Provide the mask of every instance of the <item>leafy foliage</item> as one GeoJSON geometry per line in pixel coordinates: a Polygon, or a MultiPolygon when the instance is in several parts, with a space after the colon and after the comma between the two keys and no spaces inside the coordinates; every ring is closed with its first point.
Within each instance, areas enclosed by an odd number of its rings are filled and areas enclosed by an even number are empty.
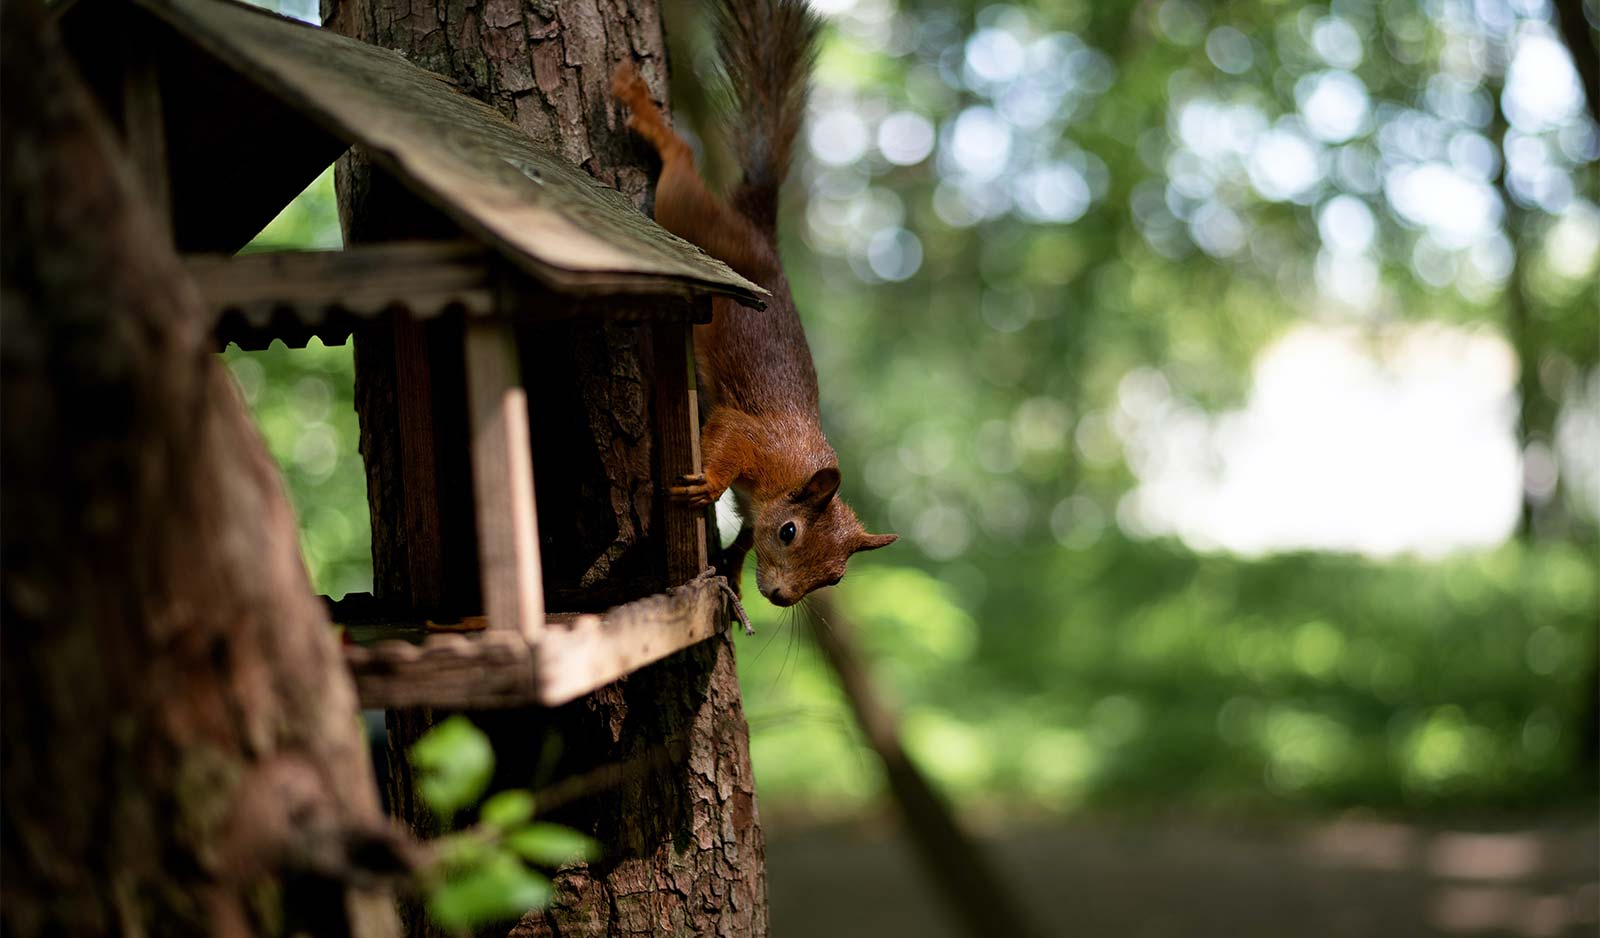
{"type": "MultiPolygon", "coordinates": [[[[440,862],[426,900],[430,915],[446,929],[459,930],[515,918],[547,904],[554,891],[549,878],[541,869],[553,870],[569,863],[599,857],[599,847],[591,837],[560,825],[535,821],[536,801],[530,790],[510,789],[495,793],[480,804],[476,825],[439,837],[432,845],[440,862]]],[[[480,800],[494,771],[494,754],[487,737],[463,716],[456,715],[438,724],[414,744],[409,754],[417,772],[418,788],[429,808],[447,819],[480,800]]]]}
{"type": "Polygon", "coordinates": [[[596,859],[598,847],[592,839],[576,831],[557,825],[545,823],[535,823],[510,831],[505,838],[506,845],[530,862],[548,866],[558,866],[575,861],[596,859]]]}
{"type": "MultiPolygon", "coordinates": [[[[494,753],[488,738],[464,716],[456,715],[437,725],[414,744],[410,752],[411,760],[418,773],[419,790],[431,809],[446,818],[477,801],[487,786],[493,773],[494,753]]],[[[503,801],[496,806],[503,813],[503,801]]]]}
{"type": "Polygon", "coordinates": [[[491,851],[473,865],[464,866],[430,893],[427,905],[430,915],[441,925],[449,929],[462,930],[478,925],[518,918],[529,910],[545,907],[554,891],[548,878],[530,870],[514,856],[501,851],[491,851]]]}
{"type": "MultiPolygon", "coordinates": [[[[1091,548],[971,557],[946,567],[862,566],[838,590],[838,601],[887,692],[905,708],[903,730],[914,755],[962,798],[1046,810],[1180,803],[1213,808],[1293,811],[1361,805],[1413,812],[1581,803],[1593,786],[1577,768],[1580,722],[1600,600],[1586,553],[1564,546],[1501,549],[1442,562],[1376,562],[1313,553],[1254,560],[1196,555],[1176,544],[1110,537],[1091,548]]],[[[820,659],[772,609],[750,604],[760,635],[742,642],[740,662],[763,797],[827,813],[851,810],[877,794],[876,772],[820,659]]]]}

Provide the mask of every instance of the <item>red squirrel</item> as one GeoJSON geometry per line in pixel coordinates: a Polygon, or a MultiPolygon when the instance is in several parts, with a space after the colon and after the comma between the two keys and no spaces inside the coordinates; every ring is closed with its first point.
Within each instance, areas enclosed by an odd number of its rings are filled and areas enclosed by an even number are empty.
{"type": "Polygon", "coordinates": [[[739,308],[732,300],[716,298],[711,323],[695,327],[694,339],[701,392],[709,414],[702,431],[703,473],[682,478],[668,490],[675,500],[702,511],[732,486],[745,524],[730,550],[725,571],[736,588],[746,550],[756,550],[758,588],[774,606],[790,606],[813,590],[840,582],[852,553],[888,546],[898,535],[868,533],[838,494],[841,480],[837,457],[820,427],[817,378],[807,341],[779,258],[777,239],[778,198],[804,112],[819,23],[802,0],[717,0],[718,48],[739,108],[734,142],[743,176],[727,203],[709,191],[697,172],[691,147],[671,128],[632,65],[624,64],[613,77],[613,94],[632,111],[627,125],[657,149],[663,164],[656,190],[655,218],[663,227],[706,251],[769,292],[766,309],[739,308]]]}

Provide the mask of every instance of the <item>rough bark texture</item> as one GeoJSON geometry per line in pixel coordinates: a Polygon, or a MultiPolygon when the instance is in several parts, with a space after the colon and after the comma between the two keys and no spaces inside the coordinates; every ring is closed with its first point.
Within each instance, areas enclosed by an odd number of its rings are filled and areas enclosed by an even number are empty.
{"type": "Polygon", "coordinates": [[[393,936],[396,922],[387,896],[346,886],[368,866],[358,855],[395,847],[378,807],[350,684],[333,634],[300,561],[295,523],[273,464],[215,355],[205,312],[110,130],[95,111],[34,0],[4,0],[0,26],[0,92],[6,128],[0,154],[0,279],[4,341],[0,359],[0,437],[5,483],[0,508],[3,548],[0,721],[3,725],[3,833],[0,837],[0,921],[6,934],[229,936],[292,933],[393,936]]]}
{"type": "MultiPolygon", "coordinates": [[[[564,707],[473,714],[497,743],[497,785],[554,786],[564,792],[556,819],[594,834],[607,851],[601,861],[564,870],[552,909],[526,916],[512,932],[518,936],[766,935],[764,854],[731,643],[724,633],[564,707]]],[[[664,501],[655,426],[661,406],[654,398],[657,347],[648,328],[578,320],[521,332],[521,364],[529,398],[546,601],[552,611],[596,610],[666,588],[670,567],[663,531],[664,501]]],[[[500,109],[533,137],[645,206],[653,168],[608,92],[616,64],[631,60],[664,99],[667,61],[655,2],[512,0],[324,0],[324,19],[341,32],[394,49],[500,109]]],[[[395,492],[406,456],[379,432],[381,390],[362,400],[361,382],[373,389],[405,385],[383,374],[381,342],[357,338],[358,399],[374,514],[375,589],[422,598],[398,571],[417,568],[418,542],[402,535],[407,518],[385,511],[382,492],[395,492]]],[[[428,215],[371,173],[357,153],[340,167],[338,182],[346,228],[356,240],[414,234],[428,215]]],[[[420,833],[437,824],[417,803],[403,759],[397,759],[390,804],[420,833]]],[[[391,746],[402,751],[435,716],[425,711],[390,712],[391,746]]],[[[442,517],[473,517],[470,495],[435,487],[432,504],[442,517]]],[[[440,604],[470,606],[465,583],[441,576],[440,604]]],[[[680,344],[658,366],[685,367],[680,344]]],[[[432,360],[431,379],[442,379],[447,362],[432,360]]],[[[450,547],[434,546],[440,570],[450,547]]],[[[424,928],[411,909],[408,923],[416,934],[424,928]]]]}

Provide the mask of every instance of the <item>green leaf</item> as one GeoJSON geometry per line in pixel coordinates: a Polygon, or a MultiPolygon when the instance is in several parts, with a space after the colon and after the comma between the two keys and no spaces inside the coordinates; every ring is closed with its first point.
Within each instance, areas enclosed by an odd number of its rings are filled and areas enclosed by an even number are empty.
{"type": "Polygon", "coordinates": [[[505,838],[506,845],[532,862],[550,866],[558,866],[576,860],[590,860],[599,855],[599,845],[594,839],[582,833],[563,826],[549,823],[535,823],[508,833],[505,838]]]}
{"type": "Polygon", "coordinates": [[[471,833],[446,834],[430,842],[439,860],[447,869],[457,870],[467,867],[480,865],[485,862],[493,848],[478,835],[471,833]]]}
{"type": "Polygon", "coordinates": [[[456,930],[517,918],[529,910],[545,907],[554,892],[548,878],[528,868],[514,856],[504,851],[495,851],[482,866],[462,872],[431,891],[427,901],[428,910],[433,919],[447,929],[456,930]]]}
{"type": "Polygon", "coordinates": [[[426,803],[436,813],[447,816],[477,800],[487,786],[494,768],[494,754],[487,737],[464,717],[456,715],[433,728],[411,747],[410,757],[419,774],[418,786],[426,803]]]}
{"type": "Polygon", "coordinates": [[[484,823],[503,830],[528,821],[532,818],[535,807],[534,797],[531,792],[519,788],[500,792],[489,798],[480,811],[480,820],[484,823]]]}

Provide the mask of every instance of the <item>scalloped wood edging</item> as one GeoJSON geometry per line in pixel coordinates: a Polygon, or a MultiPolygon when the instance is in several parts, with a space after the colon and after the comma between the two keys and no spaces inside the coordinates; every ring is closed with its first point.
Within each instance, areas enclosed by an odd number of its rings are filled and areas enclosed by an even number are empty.
{"type": "Polygon", "coordinates": [[[547,321],[566,318],[592,318],[618,322],[709,322],[711,305],[658,297],[652,302],[583,301],[564,297],[557,303],[538,284],[504,268],[487,248],[468,242],[398,242],[351,246],[342,250],[269,252],[234,256],[188,255],[183,261],[216,319],[219,344],[237,343],[244,350],[264,349],[276,338],[292,348],[303,347],[313,335],[329,345],[340,345],[359,324],[397,313],[422,321],[456,310],[471,318],[500,316],[526,321],[547,321]]]}

